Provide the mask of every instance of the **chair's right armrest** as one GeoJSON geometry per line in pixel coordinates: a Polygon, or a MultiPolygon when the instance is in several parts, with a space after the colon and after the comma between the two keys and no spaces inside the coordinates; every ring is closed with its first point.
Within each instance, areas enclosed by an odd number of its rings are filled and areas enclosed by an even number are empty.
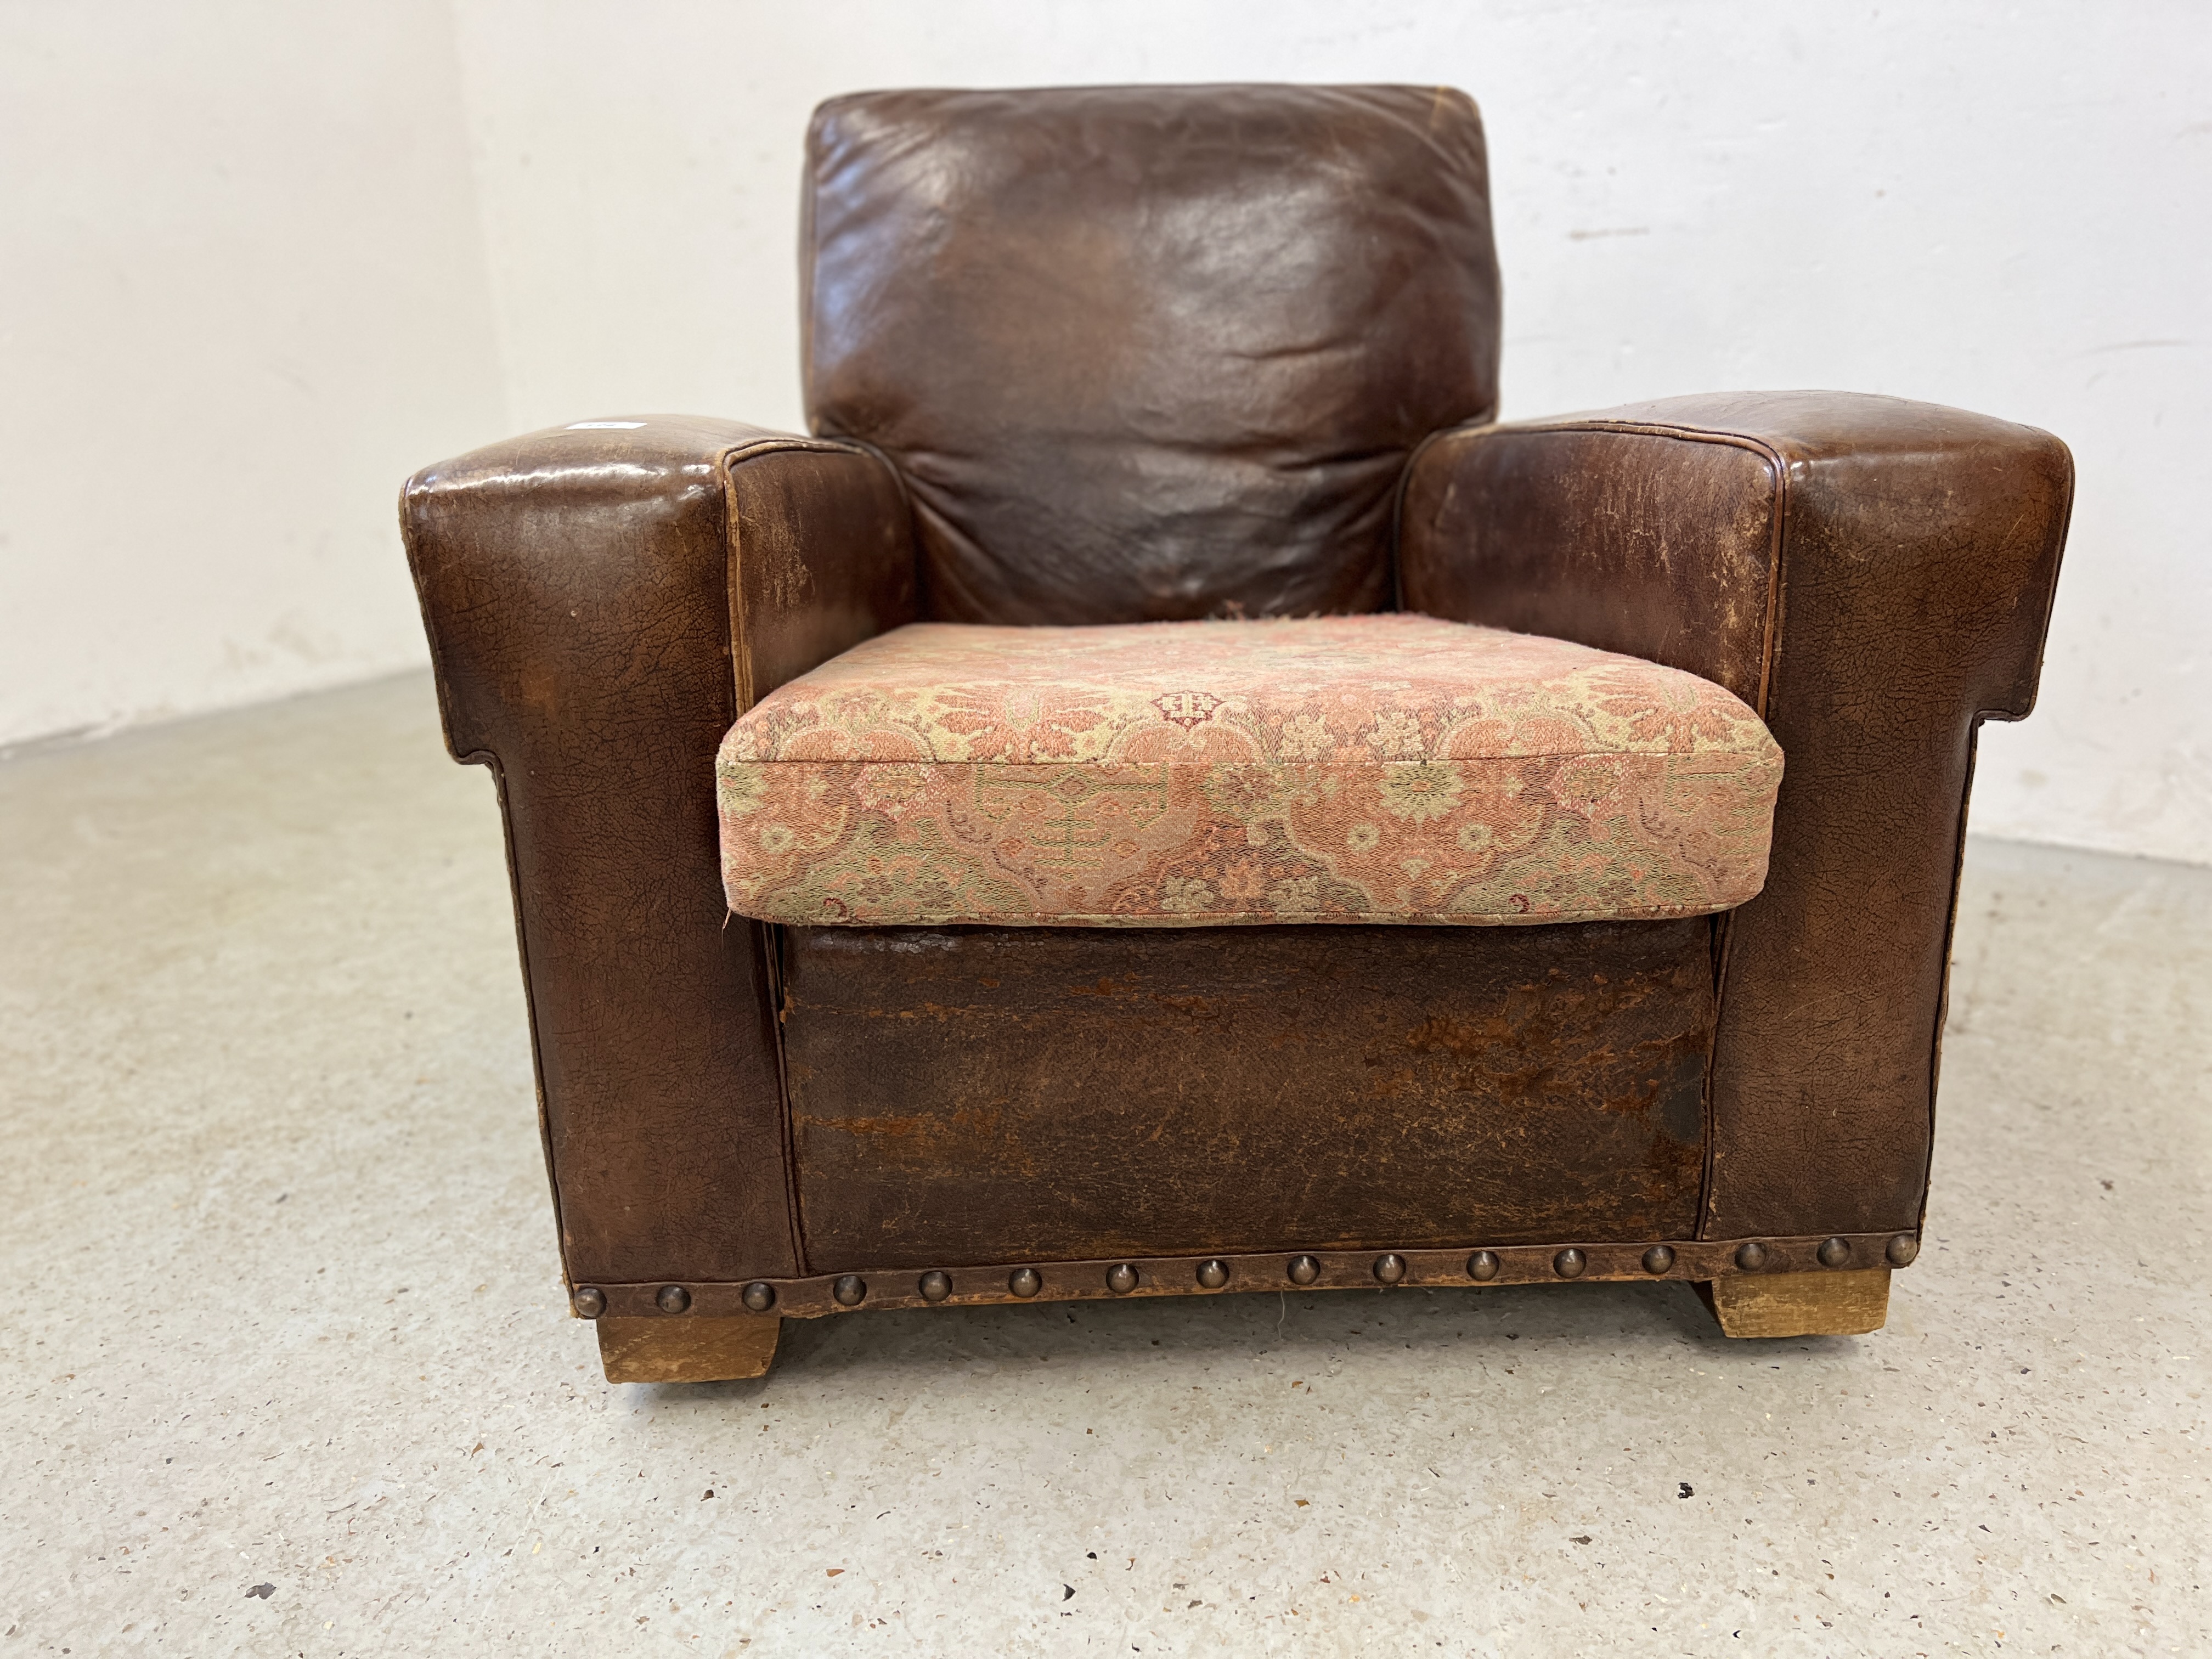
{"type": "Polygon", "coordinates": [[[400,515],[430,642],[447,744],[457,759],[490,764],[500,786],[538,1076],[540,1115],[571,1283],[743,1279],[797,1271],[783,1166],[781,1086],[759,930],[726,917],[719,863],[713,758],[727,726],[758,696],[863,639],[914,618],[917,586],[909,511],[890,464],[862,447],[687,417],[641,417],[542,431],[422,471],[405,486],[400,515]]]}
{"type": "Polygon", "coordinates": [[[2032,708],[2070,503],[2073,471],[2065,447],[2047,433],[1978,415],[1898,399],[1829,392],[1691,397],[1518,426],[1439,434],[1410,464],[1401,509],[1399,569],[1405,606],[1451,618],[1565,638],[1685,669],[1727,687],[1759,711],[1785,753],[1765,890],[1728,916],[1709,1102],[1711,1137],[1703,1237],[1819,1235],[1916,1228],[1924,1193],[1946,966],[1977,726],[1984,718],[2021,719],[2032,708]]]}

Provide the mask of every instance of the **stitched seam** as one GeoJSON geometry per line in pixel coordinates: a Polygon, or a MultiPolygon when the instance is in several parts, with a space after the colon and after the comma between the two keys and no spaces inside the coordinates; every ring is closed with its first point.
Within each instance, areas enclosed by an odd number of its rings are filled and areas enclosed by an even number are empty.
{"type": "MultiPolygon", "coordinates": [[[[1774,496],[1773,523],[1770,536],[1768,591],[1756,709],[1763,726],[1771,706],[1785,609],[1786,568],[1784,551],[1790,505],[1790,470],[1773,446],[1745,443],[1741,446],[1766,457],[1774,496]]],[[[1713,1226],[1717,1172],[1719,1042],[1729,1005],[1736,919],[1729,911],[1717,924],[1723,933],[1716,973],[1713,1032],[1706,1080],[1706,1128],[1698,1224],[1701,1237],[1713,1226]]],[[[1770,857],[1773,832],[1770,823],[1770,857]]]]}
{"type": "Polygon", "coordinates": [[[1393,494],[1390,549],[1394,611],[1405,611],[1403,547],[1404,509],[1415,470],[1429,449],[1441,441],[1456,435],[1492,429],[1485,421],[1437,429],[1425,435],[1407,457],[1393,494]]]}
{"type": "MultiPolygon", "coordinates": [[[[1774,523],[1770,532],[1767,607],[1760,653],[1760,672],[1754,711],[1764,724],[1771,707],[1778,661],[1786,584],[1785,543],[1790,509],[1790,469],[1776,446],[1746,434],[1654,423],[1593,419],[1567,420],[1492,429],[1509,434],[1527,432],[1568,432],[1613,433],[1718,444],[1746,450],[1765,459],[1774,494],[1774,523]]],[[[1718,1112],[1716,1097],[1720,1036],[1728,1006],[1735,919],[1732,910],[1720,913],[1721,943],[1715,974],[1714,1020],[1708,1055],[1703,1111],[1704,1139],[1698,1225],[1699,1238],[1707,1237],[1712,1226],[1716,1194],[1718,1112]]]]}
{"type": "Polygon", "coordinates": [[[726,447],[714,454],[715,464],[726,467],[760,454],[781,451],[793,451],[805,453],[852,453],[866,450],[855,441],[835,436],[826,437],[796,434],[773,434],[726,447]]]}
{"type": "Polygon", "coordinates": [[[755,679],[750,642],[750,616],[744,592],[742,538],[734,470],[747,461],[769,454],[787,453],[856,456],[874,453],[863,445],[787,435],[773,435],[725,448],[715,457],[725,500],[725,588],[732,685],[736,705],[731,724],[755,707],[755,679]]]}
{"type": "Polygon", "coordinates": [[[1954,836],[1950,898],[1942,935],[1938,995],[1929,1044],[1927,1078],[1927,1148],[1922,1161],[1921,1194],[1916,1214],[1916,1231],[1924,1226],[1931,1177],[1943,1033],[1947,1023],[1951,978],[1951,959],[1959,908],[1960,887],[1964,862],[1966,834],[1974,772],[1978,758],[1979,716],[1969,726],[1967,759],[1954,836]]]}
{"type": "Polygon", "coordinates": [[[754,703],[749,618],[743,576],[744,567],[737,489],[732,474],[736,453],[725,453],[717,465],[725,504],[725,588],[726,623],[735,710],[731,723],[750,710],[754,703]]]}
{"type": "MultiPolygon", "coordinates": [[[[732,664],[731,692],[735,707],[724,729],[751,706],[752,668],[743,580],[735,467],[753,456],[781,452],[847,453],[842,447],[811,441],[775,438],[757,441],[725,450],[718,458],[717,471],[725,501],[724,578],[728,647],[732,664]]],[[[778,1126],[788,1246],[792,1259],[804,1269],[807,1261],[797,1194],[792,1113],[781,1010],[780,977],[769,956],[779,946],[773,925],[746,919],[768,1001],[767,1016],[777,1085],[778,1126]]]]}
{"type": "Polygon", "coordinates": [[[403,544],[409,557],[430,653],[441,720],[449,751],[459,764],[484,764],[492,775],[501,820],[502,843],[515,919],[518,957],[525,987],[526,1016],[532,1057],[534,1102],[564,1281],[573,1291],[575,1282],[568,1258],[568,1235],[559,1176],[554,1156],[542,1044],[525,910],[503,764],[495,751],[482,745],[463,753],[454,748],[455,710],[449,693],[445,644],[433,617],[420,555],[421,541],[413,514],[408,510],[412,481],[401,494],[403,544]]]}
{"type": "MultiPolygon", "coordinates": [[[[1947,1024],[1952,969],[1952,957],[1958,917],[1972,786],[1978,762],[1979,729],[1984,720],[2023,720],[2032,711],[2035,697],[2032,692],[2027,707],[2016,714],[2006,709],[1977,708],[1969,729],[1967,761],[1955,834],[1950,895],[1942,945],[1940,992],[1930,1041],[1928,1085],[1928,1152],[1923,1160],[1916,1231],[1924,1231],[1930,1190],[1943,1035],[1947,1024]]],[[[2074,476],[2069,453],[2064,503],[2056,531],[2059,552],[2062,556],[2074,501],[2074,476]]],[[[2055,605],[2057,586],[2055,572],[2044,609],[2041,636],[2047,649],[2048,630],[2055,605]]],[[[2036,676],[2039,691],[2042,653],[2039,649],[2036,676]]]]}
{"type": "Polygon", "coordinates": [[[1753,750],[1687,750],[1580,749],[1500,756],[1445,757],[1415,759],[1388,759],[1340,764],[1297,761],[1152,761],[1123,762],[1074,758],[1051,758],[1036,761],[1009,761],[993,759],[794,758],[775,757],[727,761],[728,766],[963,766],[1031,769],[1136,769],[1141,768],[1212,772],[1220,768],[1272,771],[1296,769],[1355,774],[1376,769],[1443,765],[1500,765],[1531,760],[1578,759],[1690,759],[1737,756],[1759,763],[1767,758],[1753,750]]]}
{"type": "Polygon", "coordinates": [[[536,992],[538,984],[532,969],[527,917],[524,903],[514,840],[514,823],[503,765],[491,750],[474,751],[492,771],[502,823],[502,837],[515,915],[518,953],[526,989],[526,1012],[533,1061],[533,1083],[541,1144],[554,1210],[564,1280],[573,1291],[575,1280],[568,1259],[569,1237],[561,1182],[550,1132],[549,1093],[545,1083],[544,1054],[536,992]]]}
{"type": "MultiPolygon", "coordinates": [[[[757,457],[781,453],[821,453],[884,459],[871,447],[854,441],[778,435],[755,440],[722,450],[716,461],[726,502],[725,584],[732,667],[732,689],[736,708],[727,725],[752,708],[754,679],[748,613],[742,576],[742,546],[735,468],[757,457]]],[[[783,1019],[784,983],[781,927],[775,923],[738,916],[753,931],[768,1000],[768,1023],[777,1078],[779,1143],[790,1250],[803,1273],[811,1269],[798,1181],[794,1117],[783,1019]]],[[[892,477],[904,500],[905,485],[893,467],[892,477]]]]}
{"type": "Polygon", "coordinates": [[[1498,912],[1349,912],[1286,915],[1274,911],[1174,912],[1160,910],[1117,912],[975,911],[927,913],[892,921],[847,922],[762,921],[763,926],[850,927],[871,931],[886,927],[961,925],[1119,926],[1124,931],[1146,918],[1173,918],[1163,923],[1167,929],[1253,923],[1274,926],[1393,925],[1404,926],[1545,926],[1613,920],[1646,921],[1688,920],[1724,914],[1730,906],[1649,907],[1565,911],[1540,915],[1498,912]],[[1018,917],[1036,918],[1035,924],[1015,921],[1018,917]]]}
{"type": "MultiPolygon", "coordinates": [[[[1785,580],[1784,544],[1790,507],[1789,468],[1775,446],[1748,435],[1656,423],[1595,419],[1566,420],[1489,428],[1505,436],[1522,433],[1583,432],[1647,436],[1737,447],[1763,457],[1767,465],[1775,505],[1769,539],[1768,593],[1754,712],[1764,724],[1771,705],[1783,623],[1785,580]]],[[[1735,920],[1734,909],[1719,913],[1720,945],[1714,975],[1713,1024],[1709,1044],[1702,1109],[1704,1142],[1698,1210],[1699,1238],[1706,1237],[1713,1225],[1719,1114],[1716,1097],[1721,1031],[1727,1012],[1735,920]]]]}

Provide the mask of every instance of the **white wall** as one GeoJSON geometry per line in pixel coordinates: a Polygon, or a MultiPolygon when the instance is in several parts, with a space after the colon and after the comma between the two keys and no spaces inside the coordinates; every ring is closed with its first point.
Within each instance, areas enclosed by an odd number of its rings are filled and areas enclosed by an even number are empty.
{"type": "Polygon", "coordinates": [[[0,744],[265,697],[387,672],[423,659],[421,635],[393,526],[397,487],[413,465],[480,441],[507,424],[447,5],[441,0],[387,0],[356,7],[225,2],[50,4],[0,3],[0,744]]]}
{"type": "MultiPolygon", "coordinates": [[[[2039,713],[1986,733],[1975,827],[2002,834],[2212,862],[2212,546],[2207,349],[2212,316],[2212,11],[2200,3],[1868,6],[1401,0],[851,0],[800,9],[776,0],[451,0],[489,276],[471,276],[458,220],[465,178],[449,169],[451,249],[412,267],[447,304],[456,350],[434,355],[452,391],[429,398],[411,374],[386,385],[375,502],[296,501],[253,529],[259,544],[343,544],[361,617],[399,618],[397,579],[389,490],[407,468],[501,429],[460,392],[493,357],[483,338],[457,350],[487,280],[509,422],[518,428],[640,408],[693,410],[788,425],[799,421],[794,240],[800,134],[817,99],[857,87],[1261,78],[1451,82],[1475,93],[1489,120],[1507,290],[1506,415],[1528,416],[1677,392],[1745,386],[1839,386],[1948,402],[2049,427],[2075,447],[2081,487],[2039,713]]],[[[394,72],[422,112],[407,127],[424,144],[443,70],[429,49],[394,72]]],[[[331,641],[363,654],[410,648],[324,607],[331,641]]],[[[351,228],[355,248],[402,246],[391,219],[373,212],[351,228]]],[[[15,708],[15,671],[0,665],[0,708],[15,708]]]]}

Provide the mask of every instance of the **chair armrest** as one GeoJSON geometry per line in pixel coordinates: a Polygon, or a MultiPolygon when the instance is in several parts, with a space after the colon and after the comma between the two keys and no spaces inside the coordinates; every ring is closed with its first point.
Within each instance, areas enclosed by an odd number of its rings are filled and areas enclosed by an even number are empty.
{"type": "Polygon", "coordinates": [[[787,1275],[799,1267],[782,1162],[781,1084],[759,929],[726,918],[720,876],[713,758],[724,732],[751,700],[856,641],[914,617],[916,587],[909,514],[891,467],[865,448],[688,417],[650,417],[539,432],[422,471],[404,487],[400,517],[430,641],[447,743],[457,759],[491,765],[501,797],[538,1070],[540,1112],[567,1267],[575,1284],[787,1275]]]}
{"type": "Polygon", "coordinates": [[[1978,720],[2021,718],[2032,708],[2072,495],[2071,459],[2050,434],[1974,415],[1890,398],[1806,392],[1679,398],[1528,425],[1439,434],[1410,464],[1401,511],[1401,591],[1406,608],[1578,641],[1681,667],[1726,685],[1759,709],[1786,755],[1767,887],[1725,921],[1704,1237],[1917,1228],[1923,1206],[1956,879],[1978,720]]]}

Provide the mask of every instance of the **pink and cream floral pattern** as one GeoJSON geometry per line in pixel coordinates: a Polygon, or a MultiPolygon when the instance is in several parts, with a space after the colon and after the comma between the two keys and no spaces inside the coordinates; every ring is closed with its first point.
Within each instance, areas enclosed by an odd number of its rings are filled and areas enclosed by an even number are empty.
{"type": "Polygon", "coordinates": [[[1739,905],[1761,888],[1783,756],[1753,711],[1723,688],[1689,674],[1563,641],[1399,613],[1316,618],[1042,629],[917,623],[866,642],[769,696],[732,726],[718,760],[725,884],[733,911],[781,923],[1183,926],[1291,922],[1521,924],[1689,915],[1739,905]]]}

